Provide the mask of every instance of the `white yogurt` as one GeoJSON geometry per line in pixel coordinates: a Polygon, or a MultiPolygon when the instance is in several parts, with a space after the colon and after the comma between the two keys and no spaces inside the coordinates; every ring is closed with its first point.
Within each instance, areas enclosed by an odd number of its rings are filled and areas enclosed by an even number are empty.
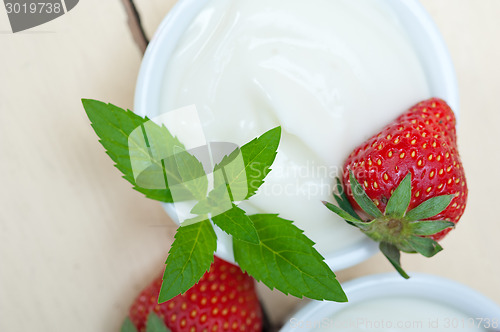
{"type": "MultiPolygon", "coordinates": [[[[352,149],[371,136],[411,105],[430,96],[425,75],[401,23],[388,5],[380,0],[211,0],[194,20],[181,39],[167,66],[164,77],[161,110],[167,111],[195,103],[200,113],[207,141],[228,141],[241,145],[278,125],[282,126],[283,134],[277,158],[271,172],[257,195],[244,204],[247,211],[275,213],[292,220],[317,244],[317,249],[324,254],[336,252],[362,241],[363,235],[321,205],[321,200],[330,200],[335,176],[352,149]]],[[[181,134],[181,140],[189,144],[190,136],[181,134]]]]}
{"type": "Polygon", "coordinates": [[[413,297],[389,297],[369,300],[351,305],[330,317],[317,322],[291,321],[293,327],[301,325],[305,328],[312,328],[312,331],[322,332],[331,331],[345,332],[364,331],[404,332],[421,331],[487,331],[482,327],[498,325],[498,320],[496,322],[482,320],[478,317],[471,317],[449,306],[426,299],[413,297]]]}
{"type": "Polygon", "coordinates": [[[413,331],[499,331],[500,321],[500,307],[489,299],[469,288],[451,280],[429,275],[411,273],[412,277],[408,280],[403,279],[397,273],[393,273],[368,276],[347,282],[342,285],[349,299],[349,303],[339,303],[323,301],[312,301],[290,317],[288,321],[280,331],[285,332],[301,331],[305,332],[348,331],[396,331],[400,332],[413,331]]]}

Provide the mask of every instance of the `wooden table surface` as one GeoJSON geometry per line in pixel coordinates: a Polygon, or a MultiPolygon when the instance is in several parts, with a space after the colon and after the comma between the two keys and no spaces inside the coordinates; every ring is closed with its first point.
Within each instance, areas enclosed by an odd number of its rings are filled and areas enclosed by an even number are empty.
{"type": "MultiPolygon", "coordinates": [[[[116,170],[98,142],[81,107],[80,98],[85,97],[108,101],[124,107],[132,108],[135,83],[142,56],[136,27],[127,23],[126,0],[85,0],[66,15],[44,25],[16,34],[11,34],[5,10],[0,8],[0,171],[2,175],[0,197],[0,331],[96,332],[117,331],[135,294],[162,269],[176,227],[166,216],[159,204],[133,191],[116,170]]],[[[495,210],[500,183],[498,172],[500,132],[500,45],[500,0],[422,0],[442,31],[457,69],[461,95],[461,119],[459,127],[459,143],[470,189],[468,206],[458,228],[443,241],[444,251],[431,260],[405,254],[402,261],[408,270],[429,273],[454,279],[471,287],[500,302],[500,219],[495,210]]],[[[150,38],[163,17],[176,1],[170,0],[135,0],[146,34],[150,38]]],[[[279,325],[300,301],[259,286],[274,324],[279,325]]],[[[393,270],[379,253],[364,263],[337,273],[342,282],[359,276],[393,270]]]]}

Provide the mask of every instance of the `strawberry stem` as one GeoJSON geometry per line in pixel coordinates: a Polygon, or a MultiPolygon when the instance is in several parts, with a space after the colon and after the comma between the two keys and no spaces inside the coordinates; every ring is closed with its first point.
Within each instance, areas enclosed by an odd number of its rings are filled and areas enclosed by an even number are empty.
{"type": "Polygon", "coordinates": [[[400,251],[393,245],[386,242],[381,242],[379,246],[380,250],[394,267],[401,276],[406,279],[409,279],[410,277],[403,269],[401,266],[400,261],[400,251]]]}
{"type": "Polygon", "coordinates": [[[378,208],[355,177],[353,172],[349,169],[349,177],[352,195],[365,214],[374,219],[366,221],[361,219],[349,202],[347,196],[337,178],[337,185],[338,195],[334,193],[334,197],[339,206],[334,205],[328,202],[322,202],[327,208],[342,218],[348,223],[358,228],[369,237],[380,243],[380,249],[395,268],[405,278],[409,278],[400,265],[400,251],[408,253],[419,253],[426,257],[432,257],[443,249],[437,242],[427,236],[433,235],[454,226],[453,222],[441,220],[421,220],[433,217],[442,212],[450,203],[455,195],[446,195],[430,198],[408,212],[412,193],[411,181],[413,176],[409,172],[394,191],[388,201],[384,215],[378,208]]]}

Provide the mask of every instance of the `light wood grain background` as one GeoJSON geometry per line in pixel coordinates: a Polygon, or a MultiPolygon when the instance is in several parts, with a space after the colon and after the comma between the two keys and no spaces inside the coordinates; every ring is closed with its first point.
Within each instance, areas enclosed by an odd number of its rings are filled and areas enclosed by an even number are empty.
{"type": "MultiPolygon", "coordinates": [[[[81,107],[80,98],[85,97],[108,101],[124,107],[132,107],[135,83],[142,55],[127,23],[127,15],[121,0],[84,0],[68,14],[42,26],[15,35],[11,33],[5,9],[0,10],[0,331],[75,331],[117,331],[135,294],[161,269],[176,228],[158,204],[133,191],[116,170],[98,142],[81,107]]],[[[500,302],[500,219],[496,210],[499,195],[500,91],[500,0],[422,0],[444,35],[457,69],[462,103],[459,142],[470,190],[468,207],[459,227],[443,241],[444,251],[431,260],[407,255],[402,259],[407,270],[435,274],[459,281],[500,302]]],[[[150,37],[175,0],[136,0],[146,34],[150,37]]],[[[301,301],[259,287],[274,324],[279,325],[301,301]]],[[[338,273],[339,280],[346,281],[358,276],[392,270],[380,254],[360,265],[338,273]]]]}

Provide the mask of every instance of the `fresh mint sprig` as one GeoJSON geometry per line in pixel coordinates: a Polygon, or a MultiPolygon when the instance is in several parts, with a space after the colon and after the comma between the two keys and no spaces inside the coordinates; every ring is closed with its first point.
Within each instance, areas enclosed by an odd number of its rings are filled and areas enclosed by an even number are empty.
{"type": "Polygon", "coordinates": [[[153,199],[169,203],[177,203],[181,201],[195,201],[191,213],[196,216],[183,222],[178,229],[167,259],[159,301],[164,302],[186,291],[196,283],[210,267],[217,244],[217,238],[213,228],[213,224],[232,236],[235,259],[243,270],[270,287],[294,296],[343,302],[347,299],[335,275],[325,263],[323,258],[314,248],[314,243],[290,221],[271,214],[248,215],[237,204],[255,195],[267,176],[275,159],[281,136],[281,127],[275,128],[226,155],[213,169],[213,188],[209,191],[207,175],[201,162],[192,154],[185,149],[184,145],[163,126],[158,125],[149,119],[112,105],[93,100],[83,99],[83,106],[101,143],[125,179],[131,183],[134,189],[153,199]]]}
{"type": "Polygon", "coordinates": [[[275,288],[286,294],[290,294],[300,298],[304,296],[312,299],[345,302],[347,298],[331,269],[324,262],[324,258],[313,248],[314,242],[304,235],[302,230],[293,225],[292,221],[283,219],[274,214],[257,214],[249,216],[256,228],[261,242],[257,244],[242,241],[233,237],[233,247],[235,258],[242,269],[246,271],[256,279],[261,281],[271,289],[275,288]]]}
{"type": "Polygon", "coordinates": [[[127,111],[111,104],[107,104],[95,100],[83,99],[82,103],[95,131],[107,153],[113,161],[122,174],[124,179],[131,183],[134,189],[142,193],[148,198],[168,203],[173,203],[172,195],[167,185],[162,188],[151,189],[152,186],[138,186],[137,180],[142,183],[147,182],[140,178],[136,179],[133,172],[131,160],[142,161],[151,165],[149,176],[147,172],[143,173],[154,183],[159,184],[164,182],[163,172],[158,172],[166,168],[162,166],[162,161],[152,158],[150,152],[141,148],[143,145],[141,139],[144,140],[144,136],[136,135],[132,133],[137,133],[136,129],[144,126],[150,124],[150,134],[153,135],[152,140],[159,143],[167,149],[173,149],[175,146],[183,148],[184,147],[175,136],[174,138],[165,127],[155,126],[147,117],[143,118],[128,110],[127,111]]]}
{"type": "Polygon", "coordinates": [[[159,301],[163,302],[185,292],[198,282],[203,275],[209,268],[213,261],[213,255],[217,246],[217,237],[209,220],[204,220],[193,224],[179,227],[175,235],[175,239],[169,252],[166,262],[166,267],[160,292],[159,301]]]}

